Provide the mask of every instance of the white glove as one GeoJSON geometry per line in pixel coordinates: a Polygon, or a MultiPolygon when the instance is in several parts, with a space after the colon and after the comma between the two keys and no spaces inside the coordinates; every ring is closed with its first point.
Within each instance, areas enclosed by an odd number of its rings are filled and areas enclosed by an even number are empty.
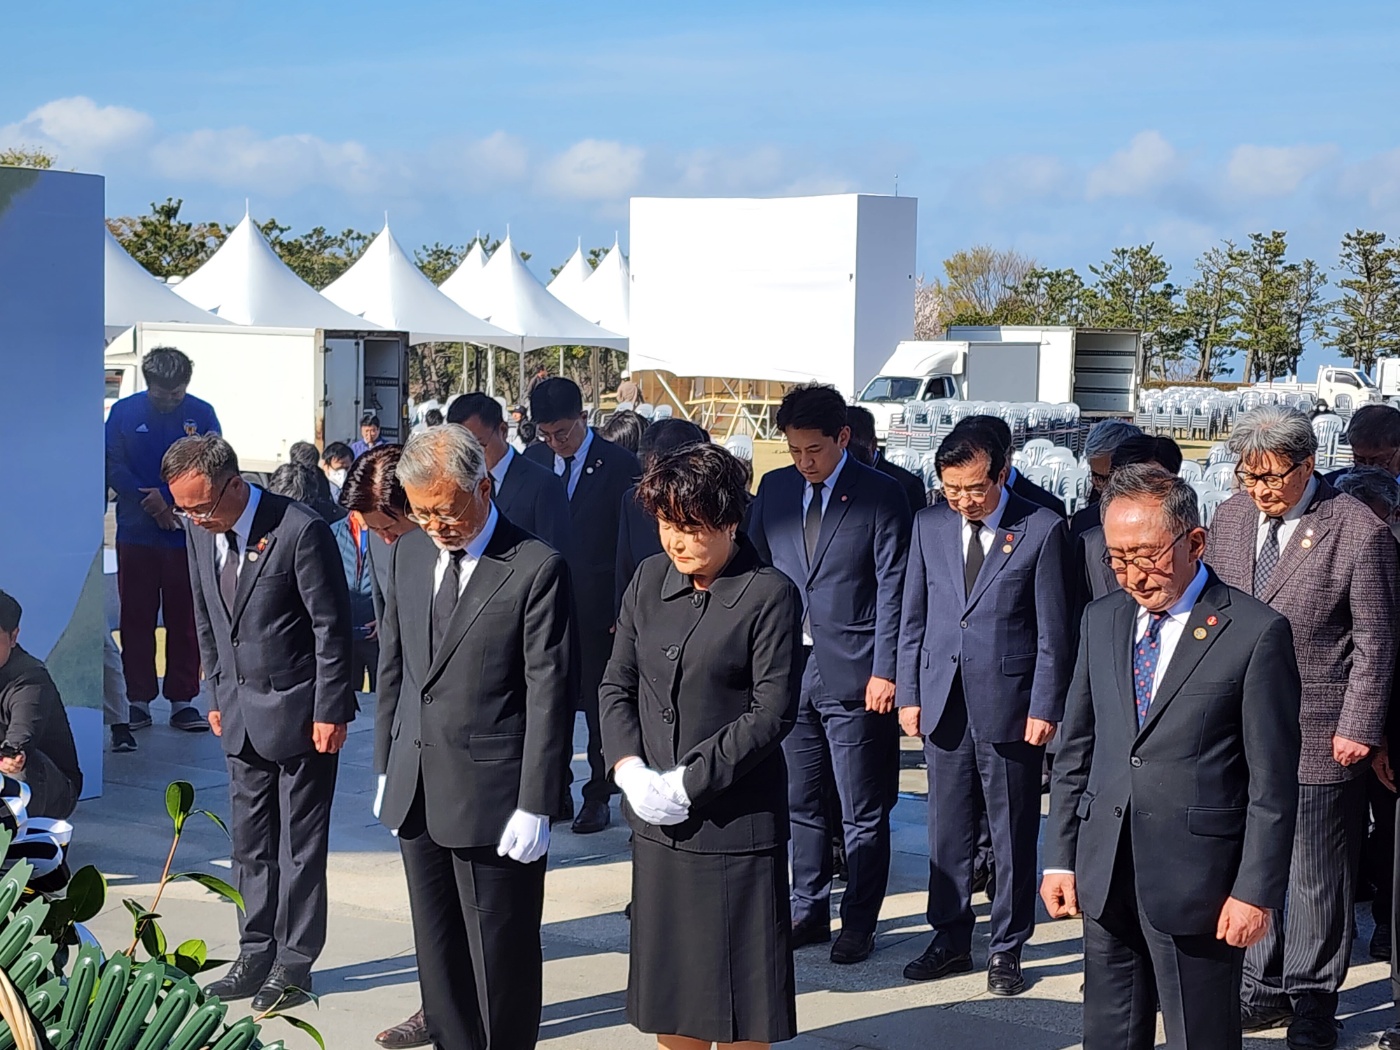
{"type": "Polygon", "coordinates": [[[373,814],[376,819],[380,817],[381,809],[385,791],[387,776],[379,773],[378,778],[377,792],[372,807],[373,814]]]}
{"type": "Polygon", "coordinates": [[[636,814],[647,823],[658,826],[667,826],[683,822],[689,815],[688,804],[682,805],[674,801],[660,774],[647,766],[639,757],[633,757],[618,766],[614,773],[614,781],[623,792],[628,803],[636,814]]]}
{"type": "Polygon", "coordinates": [[[550,833],[548,817],[533,814],[517,809],[509,819],[497,849],[498,856],[504,856],[523,864],[532,863],[545,856],[548,850],[550,833]]]}
{"type": "Polygon", "coordinates": [[[686,766],[679,766],[661,775],[663,788],[672,801],[681,806],[685,807],[688,813],[691,802],[683,783],[686,766]]]}

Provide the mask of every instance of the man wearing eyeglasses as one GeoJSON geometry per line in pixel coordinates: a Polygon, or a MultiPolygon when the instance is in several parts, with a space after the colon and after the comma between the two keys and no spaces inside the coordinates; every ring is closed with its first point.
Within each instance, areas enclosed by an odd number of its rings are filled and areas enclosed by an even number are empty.
{"type": "Polygon", "coordinates": [[[211,685],[210,727],[220,738],[229,771],[232,851],[235,882],[243,898],[239,956],[226,975],[205,990],[225,1001],[250,998],[255,1012],[307,1002],[312,968],[325,943],[328,903],[326,873],[330,813],[341,747],[357,708],[351,679],[352,627],[348,591],[337,546],[325,521],[309,507],[251,485],[240,476],[235,450],[219,435],[205,434],[175,441],[162,461],[162,475],[186,528],[196,624],[205,673],[211,685]]]}
{"type": "Polygon", "coordinates": [[[1009,997],[1025,990],[1020,956],[1035,927],[1035,880],[1044,751],[1061,717],[1071,669],[1072,634],[1067,578],[1067,528],[1062,517],[1009,491],[1005,446],[989,427],[959,425],[941,444],[935,460],[945,501],[916,515],[903,589],[896,683],[900,725],[908,736],[923,736],[928,775],[929,888],[927,918],[935,933],[926,951],[903,970],[909,980],[932,980],[973,970],[972,941],[976,921],[972,906],[973,861],[980,820],[985,812],[996,862],[997,888],[991,911],[987,988],[990,993],[1009,997]]]}
{"type": "Polygon", "coordinates": [[[1270,910],[1283,907],[1297,800],[1299,678],[1288,621],[1266,605],[1221,582],[1201,560],[1207,543],[1195,494],[1188,483],[1152,464],[1114,469],[1101,498],[1108,562],[1123,588],[1087,606],[1054,769],[1041,897],[1052,919],[1083,915],[1085,973],[1083,1031],[1084,1050],[1151,1050],[1161,1009],[1168,1047],[1196,1050],[1239,1050],[1241,1043],[1240,983],[1245,951],[1272,927],[1270,910]]]}
{"type": "Polygon", "coordinates": [[[1336,1045],[1337,993],[1346,975],[1351,952],[1355,872],[1364,835],[1367,760],[1382,741],[1396,659],[1395,622],[1400,605],[1397,548],[1389,529],[1360,502],[1339,492],[1315,472],[1316,437],[1307,416],[1282,406],[1262,406],[1237,419],[1228,445],[1239,456],[1236,475],[1242,490],[1217,508],[1205,556],[1222,580],[1267,603],[1290,620],[1303,685],[1301,707],[1302,752],[1298,770],[1298,815],[1288,890],[1290,907],[1246,955],[1242,999],[1245,1032],[1286,1026],[1291,1050],[1327,1050],[1336,1045]]]}

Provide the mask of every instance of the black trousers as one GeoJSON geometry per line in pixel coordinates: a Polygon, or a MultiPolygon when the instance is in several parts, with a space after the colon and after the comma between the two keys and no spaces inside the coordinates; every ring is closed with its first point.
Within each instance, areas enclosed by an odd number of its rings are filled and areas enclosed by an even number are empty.
{"type": "Polygon", "coordinates": [[[1243,1045],[1239,1002],[1244,952],[1216,939],[1213,932],[1190,936],[1170,935],[1153,928],[1137,900],[1130,838],[1124,832],[1105,909],[1100,918],[1085,918],[1084,945],[1085,976],[1083,1030],[1083,1050],[1151,1050],[1155,1043],[1157,1009],[1160,1004],[1168,1047],[1177,1050],[1238,1050],[1243,1045]]]}
{"type": "Polygon", "coordinates": [[[990,833],[996,864],[996,893],[992,901],[989,951],[1019,954],[1034,932],[1037,895],[1037,849],[1040,820],[1040,788],[1044,749],[1019,741],[994,744],[975,740],[970,727],[960,681],[956,680],[943,717],[924,743],[929,785],[927,810],[930,868],[927,918],[935,933],[935,940],[956,954],[970,953],[975,920],[971,901],[973,874],[983,816],[990,833]]]}
{"type": "Polygon", "coordinates": [[[587,729],[587,756],[590,774],[582,789],[583,801],[606,801],[613,792],[602,750],[598,694],[601,681],[611,654],[613,638],[610,621],[599,624],[578,624],[578,641],[580,688],[578,707],[584,712],[587,729]]]}
{"type": "Polygon", "coordinates": [[[249,740],[239,754],[226,756],[230,779],[232,856],[236,887],[243,896],[245,909],[240,916],[240,954],[286,966],[299,980],[307,978],[325,943],[327,922],[327,860],[330,817],[339,757],[312,751],[281,762],[260,757],[249,740]]]}
{"type": "Polygon", "coordinates": [[[1362,878],[1370,883],[1373,888],[1371,911],[1377,927],[1391,926],[1393,892],[1396,812],[1398,797],[1380,782],[1373,770],[1364,775],[1371,818],[1371,828],[1362,852],[1362,878]]]}
{"type": "Polygon", "coordinates": [[[1366,790],[1364,777],[1339,784],[1301,785],[1285,912],[1275,913],[1265,938],[1247,951],[1242,1001],[1260,1007],[1291,1007],[1298,1016],[1335,1018],[1339,991],[1348,971],[1353,940],[1352,912],[1361,846],[1365,835],[1366,790]]]}
{"type": "Polygon", "coordinates": [[[542,954],[540,934],[544,896],[546,858],[527,866],[497,855],[494,847],[452,849],[435,844],[426,830],[421,788],[398,834],[408,885],[422,1000],[430,1036],[437,1050],[532,1050],[537,1043],[542,1007],[542,954]]]}

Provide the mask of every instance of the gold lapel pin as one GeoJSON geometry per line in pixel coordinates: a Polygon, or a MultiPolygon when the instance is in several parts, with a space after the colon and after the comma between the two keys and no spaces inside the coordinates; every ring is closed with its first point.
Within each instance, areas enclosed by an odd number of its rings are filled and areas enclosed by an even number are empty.
{"type": "Polygon", "coordinates": [[[1003,553],[1008,553],[1008,554],[1012,552],[1012,545],[1008,543],[1003,546],[1002,549],[1003,553]]]}
{"type": "Polygon", "coordinates": [[[1312,545],[1312,540],[1308,538],[1304,538],[1300,544],[1303,549],[1309,549],[1312,545]]]}
{"type": "Polygon", "coordinates": [[[1199,627],[1194,630],[1193,635],[1196,640],[1204,640],[1207,636],[1207,630],[1203,627],[1199,627]]]}
{"type": "Polygon", "coordinates": [[[248,561],[253,562],[257,561],[258,557],[258,553],[255,551],[253,551],[248,553],[247,557],[248,561]]]}

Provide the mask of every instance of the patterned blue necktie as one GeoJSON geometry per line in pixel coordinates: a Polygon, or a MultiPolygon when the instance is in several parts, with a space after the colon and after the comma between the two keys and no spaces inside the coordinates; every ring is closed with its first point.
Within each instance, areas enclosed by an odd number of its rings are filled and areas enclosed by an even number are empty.
{"type": "Polygon", "coordinates": [[[1154,678],[1160,654],[1160,632],[1166,617],[1165,613],[1155,612],[1149,614],[1147,630],[1134,647],[1133,673],[1137,715],[1139,728],[1145,722],[1152,698],[1154,678]]]}

